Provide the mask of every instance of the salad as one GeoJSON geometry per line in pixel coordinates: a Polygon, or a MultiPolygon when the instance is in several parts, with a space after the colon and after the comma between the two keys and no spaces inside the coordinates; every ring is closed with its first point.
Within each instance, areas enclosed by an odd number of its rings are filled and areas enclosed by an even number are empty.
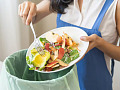
{"type": "Polygon", "coordinates": [[[78,43],[77,43],[69,36],[65,33],[63,31],[63,35],[61,36],[58,34],[52,32],[48,32],[45,37],[46,38],[42,38],[40,37],[39,39],[43,46],[42,46],[44,53],[45,54],[39,54],[35,48],[34,47],[31,51],[31,56],[27,56],[26,58],[27,64],[32,65],[32,67],[28,69],[30,70],[34,70],[47,71],[52,71],[60,69],[68,66],[70,62],[71,62],[79,57],[79,52],[80,50],[78,48],[78,43]]]}

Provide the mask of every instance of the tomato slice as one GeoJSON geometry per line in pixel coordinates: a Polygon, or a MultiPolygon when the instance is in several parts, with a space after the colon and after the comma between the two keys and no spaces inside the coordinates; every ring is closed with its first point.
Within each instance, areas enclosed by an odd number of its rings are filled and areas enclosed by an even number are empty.
{"type": "Polygon", "coordinates": [[[60,48],[59,50],[58,59],[62,59],[62,57],[63,57],[65,53],[64,48],[60,48]]]}
{"type": "Polygon", "coordinates": [[[45,43],[45,49],[49,51],[49,47],[50,43],[45,43]]]}
{"type": "Polygon", "coordinates": [[[38,68],[40,67],[36,67],[36,70],[40,69],[38,68]]]}

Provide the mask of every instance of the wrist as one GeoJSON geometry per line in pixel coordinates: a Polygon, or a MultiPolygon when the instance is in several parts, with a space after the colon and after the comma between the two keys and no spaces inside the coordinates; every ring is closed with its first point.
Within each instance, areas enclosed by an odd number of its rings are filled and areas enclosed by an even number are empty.
{"type": "Polygon", "coordinates": [[[96,47],[99,48],[103,45],[104,41],[104,39],[98,36],[96,40],[96,47]]]}

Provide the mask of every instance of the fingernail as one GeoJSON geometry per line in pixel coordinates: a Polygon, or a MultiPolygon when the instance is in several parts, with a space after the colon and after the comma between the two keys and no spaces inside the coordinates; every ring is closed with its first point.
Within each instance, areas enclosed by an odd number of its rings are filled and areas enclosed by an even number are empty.
{"type": "Polygon", "coordinates": [[[26,21],[26,25],[29,25],[28,21],[27,23],[26,21]]]}
{"type": "Polygon", "coordinates": [[[82,40],[86,40],[86,37],[85,36],[81,36],[80,39],[82,40]]]}
{"type": "Polygon", "coordinates": [[[22,16],[22,13],[20,13],[20,16],[22,16]]]}

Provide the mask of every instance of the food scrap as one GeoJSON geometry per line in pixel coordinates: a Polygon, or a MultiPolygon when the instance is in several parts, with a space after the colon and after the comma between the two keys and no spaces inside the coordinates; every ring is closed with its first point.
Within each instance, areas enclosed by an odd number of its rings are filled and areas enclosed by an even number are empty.
{"type": "Polygon", "coordinates": [[[70,36],[69,37],[67,33],[63,33],[63,35],[61,36],[58,34],[51,32],[49,32],[47,33],[45,38],[41,38],[41,36],[39,39],[40,41],[43,45],[43,47],[42,47],[45,53],[44,55],[40,55],[34,47],[31,51],[31,61],[29,56],[27,56],[26,61],[27,59],[27,63],[32,65],[34,66],[30,68],[30,70],[34,70],[47,71],[47,72],[57,70],[68,66],[70,62],[71,62],[79,57],[79,52],[80,50],[78,48],[78,43],[76,43],[70,36]]]}

